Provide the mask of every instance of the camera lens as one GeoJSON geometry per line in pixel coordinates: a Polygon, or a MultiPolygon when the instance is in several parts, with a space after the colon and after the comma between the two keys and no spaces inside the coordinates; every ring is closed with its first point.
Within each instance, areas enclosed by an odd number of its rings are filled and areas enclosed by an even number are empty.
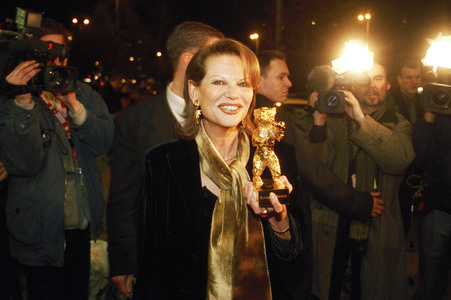
{"type": "Polygon", "coordinates": [[[332,109],[337,106],[339,105],[340,98],[339,97],[336,93],[328,93],[325,97],[327,106],[331,108],[332,109]]]}
{"type": "Polygon", "coordinates": [[[448,90],[440,88],[433,91],[431,99],[434,104],[435,105],[441,108],[445,109],[449,106],[450,102],[450,95],[448,90]]]}
{"type": "Polygon", "coordinates": [[[60,68],[56,69],[53,69],[49,71],[49,79],[48,83],[49,87],[54,88],[59,88],[63,87],[69,82],[70,76],[66,69],[60,68]]]}

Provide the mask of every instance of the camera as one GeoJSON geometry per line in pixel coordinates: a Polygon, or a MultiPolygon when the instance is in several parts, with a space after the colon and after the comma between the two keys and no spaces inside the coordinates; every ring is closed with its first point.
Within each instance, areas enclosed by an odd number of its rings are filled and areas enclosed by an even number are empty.
{"type": "MultiPolygon", "coordinates": [[[[52,61],[59,57],[62,60],[68,57],[68,50],[65,46],[60,44],[32,39],[33,34],[30,34],[33,28],[39,28],[43,14],[36,13],[32,13],[17,7],[16,12],[16,21],[18,32],[2,30],[0,33],[2,34],[0,44],[6,58],[2,60],[2,79],[6,77],[15,67],[23,61],[32,60],[36,60],[39,64],[41,71],[27,83],[27,89],[32,92],[38,92],[45,90],[54,93],[66,93],[75,91],[77,87],[78,71],[76,67],[50,65],[46,65],[48,61],[52,61]],[[5,37],[2,35],[4,34],[15,37],[13,39],[5,37]]],[[[12,93],[14,93],[14,88],[12,88],[12,93]]]]}
{"type": "Polygon", "coordinates": [[[332,113],[337,114],[344,113],[345,109],[345,103],[344,94],[338,91],[342,89],[338,87],[334,87],[328,91],[323,91],[319,92],[318,100],[316,103],[316,108],[319,112],[328,113],[332,113]]]}
{"type": "Polygon", "coordinates": [[[422,108],[427,111],[430,111],[442,114],[451,114],[451,86],[449,85],[438,83],[430,83],[432,84],[427,84],[423,87],[423,91],[422,108]]]}
{"type": "Polygon", "coordinates": [[[315,105],[317,110],[320,112],[332,114],[339,114],[344,113],[346,105],[344,94],[339,90],[350,90],[355,85],[368,85],[370,82],[370,78],[366,73],[362,73],[351,71],[345,72],[341,74],[337,74],[332,68],[326,65],[314,67],[308,76],[308,81],[311,88],[319,93],[318,100],[315,105]]]}

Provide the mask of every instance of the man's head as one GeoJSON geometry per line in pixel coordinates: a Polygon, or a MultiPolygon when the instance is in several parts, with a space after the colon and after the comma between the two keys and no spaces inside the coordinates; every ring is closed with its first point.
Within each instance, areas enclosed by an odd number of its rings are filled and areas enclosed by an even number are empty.
{"type": "Polygon", "coordinates": [[[69,45],[71,34],[62,24],[57,22],[52,19],[42,19],[41,27],[34,32],[34,38],[45,41],[50,41],[58,43],[67,46],[69,45]]]}
{"type": "Polygon", "coordinates": [[[222,33],[209,25],[198,22],[191,21],[187,21],[176,26],[170,35],[167,42],[167,50],[173,66],[174,70],[177,70],[181,56],[185,53],[190,54],[185,60],[187,60],[186,65],[187,65],[194,54],[202,47],[224,37],[222,33]]]}
{"type": "Polygon", "coordinates": [[[288,77],[289,77],[289,71],[286,62],[285,56],[282,52],[270,50],[264,51],[257,54],[261,70],[260,84],[257,92],[262,95],[263,95],[273,102],[284,102],[288,99],[289,89],[292,85],[292,84],[288,77]]]}
{"type": "Polygon", "coordinates": [[[66,48],[64,53],[64,57],[57,57],[55,60],[46,62],[48,66],[53,64],[60,65],[65,65],[67,62],[68,51],[68,47],[71,37],[70,33],[62,24],[57,22],[52,19],[47,18],[42,21],[41,27],[34,32],[34,38],[43,41],[47,42],[51,42],[63,45],[66,48]]]}
{"type": "Polygon", "coordinates": [[[390,88],[390,84],[387,80],[386,70],[383,66],[375,62],[371,69],[367,72],[370,78],[370,85],[355,85],[353,93],[360,103],[362,110],[366,113],[370,113],[376,110],[385,100],[387,93],[390,88]]]}
{"type": "Polygon", "coordinates": [[[412,98],[416,95],[418,88],[421,84],[421,78],[422,80],[421,71],[421,61],[414,59],[407,59],[400,63],[397,76],[397,80],[401,90],[406,96],[412,98]]]}

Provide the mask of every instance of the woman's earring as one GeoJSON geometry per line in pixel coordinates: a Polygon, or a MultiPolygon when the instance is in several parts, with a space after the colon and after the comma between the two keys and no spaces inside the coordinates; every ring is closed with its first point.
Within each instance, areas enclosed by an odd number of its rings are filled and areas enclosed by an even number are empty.
{"type": "Polygon", "coordinates": [[[195,115],[196,120],[196,124],[199,124],[199,120],[201,116],[201,111],[198,101],[196,101],[198,100],[194,101],[195,115]]]}

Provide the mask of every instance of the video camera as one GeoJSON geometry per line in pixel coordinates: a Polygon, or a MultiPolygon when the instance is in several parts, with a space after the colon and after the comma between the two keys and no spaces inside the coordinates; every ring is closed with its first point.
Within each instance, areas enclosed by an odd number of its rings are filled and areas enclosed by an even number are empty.
{"type": "MultiPolygon", "coordinates": [[[[36,13],[32,13],[16,7],[16,21],[18,32],[0,30],[0,37],[3,39],[3,34],[15,36],[12,40],[8,39],[1,40],[1,50],[6,51],[8,56],[2,68],[2,80],[19,64],[23,61],[31,60],[35,60],[40,64],[41,71],[27,83],[27,89],[31,92],[38,92],[45,90],[54,93],[66,93],[75,91],[77,87],[78,70],[74,67],[50,65],[46,65],[47,61],[52,61],[59,57],[62,60],[68,57],[68,50],[65,46],[56,43],[37,40],[32,38],[32,36],[29,32],[33,28],[39,28],[42,18],[42,14],[36,13]]],[[[14,87],[11,92],[14,93],[14,87]]]]}
{"type": "Polygon", "coordinates": [[[340,90],[350,90],[353,85],[367,85],[371,82],[369,76],[365,73],[353,72],[349,71],[342,74],[338,74],[330,67],[326,65],[320,66],[314,67],[308,76],[308,82],[311,89],[319,93],[315,108],[320,112],[326,113],[337,114],[344,113],[346,105],[344,95],[340,90]]]}
{"type": "Polygon", "coordinates": [[[438,83],[430,83],[432,84],[427,84],[423,87],[423,91],[422,108],[426,111],[430,111],[442,114],[451,114],[451,86],[449,85],[438,83]]]}

